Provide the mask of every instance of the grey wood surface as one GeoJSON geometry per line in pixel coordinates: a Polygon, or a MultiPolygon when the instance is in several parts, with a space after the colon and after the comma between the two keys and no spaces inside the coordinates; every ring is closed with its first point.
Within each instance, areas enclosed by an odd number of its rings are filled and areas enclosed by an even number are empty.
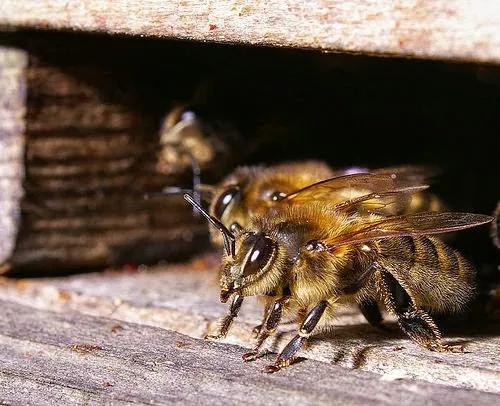
{"type": "MultiPolygon", "coordinates": [[[[465,343],[467,352],[463,354],[443,354],[423,350],[401,335],[389,319],[389,332],[379,332],[368,326],[356,309],[344,309],[333,322],[331,333],[313,339],[310,346],[300,354],[306,359],[270,377],[259,372],[265,364],[272,362],[274,355],[268,355],[254,363],[243,364],[241,356],[253,343],[251,328],[259,322],[261,308],[257,300],[248,300],[226,339],[220,343],[208,343],[200,340],[206,333],[215,330],[218,318],[227,310],[218,301],[216,264],[218,256],[206,255],[187,264],[112,271],[67,277],[43,279],[0,279],[0,299],[4,300],[0,335],[13,337],[23,331],[26,336],[23,342],[9,341],[12,351],[34,354],[60,354],[52,363],[54,370],[59,362],[64,363],[65,375],[84,374],[90,358],[105,362],[96,370],[109,372],[107,379],[103,373],[90,373],[91,389],[75,384],[64,384],[64,396],[79,398],[81,391],[90,392],[88,400],[102,401],[112,394],[118,400],[147,401],[144,394],[132,391],[127,399],[127,379],[116,372],[125,369],[137,372],[146,391],[152,394],[149,400],[159,403],[180,400],[206,403],[210,401],[270,403],[273,398],[278,404],[309,403],[367,404],[370,398],[373,403],[401,404],[411,402],[417,404],[444,403],[456,400],[461,404],[487,404],[500,399],[500,339],[497,319],[476,329],[466,326],[458,331],[443,331],[449,341],[465,343]],[[161,373],[149,375],[141,368],[164,362],[166,358],[174,360],[176,378],[191,374],[198,377],[176,387],[175,395],[156,381],[173,379],[160,367],[161,373]],[[108,358],[119,358],[117,351],[128,354],[141,365],[137,371],[132,360],[116,369],[108,358]],[[123,385],[114,389],[98,387],[106,379],[114,384],[124,381],[123,385]],[[236,386],[229,392],[229,382],[236,386]],[[193,352],[202,357],[197,361],[193,352]],[[122,340],[119,345],[112,340],[122,340]]],[[[57,378],[40,370],[34,370],[30,380],[22,373],[3,370],[5,383],[13,387],[20,380],[26,388],[46,381],[55,386],[43,389],[49,393],[58,393],[57,378]]],[[[269,351],[278,351],[290,337],[295,325],[284,324],[276,340],[270,340],[269,351]]],[[[19,369],[23,363],[19,362],[12,368],[19,369]]]]}
{"type": "Polygon", "coordinates": [[[20,204],[23,194],[22,184],[24,175],[24,167],[23,163],[25,139],[24,135],[25,127],[26,80],[25,75],[28,60],[26,52],[12,47],[0,46],[0,265],[13,254],[18,229],[20,210],[20,204]]]}
{"type": "Polygon", "coordinates": [[[237,346],[203,341],[163,329],[98,317],[88,316],[72,312],[56,313],[36,309],[7,301],[1,301],[2,315],[0,321],[0,401],[7,404],[121,404],[174,404],[416,404],[491,404],[499,400],[496,395],[467,389],[454,389],[440,385],[404,380],[384,380],[375,374],[358,370],[348,371],[338,366],[311,360],[300,363],[278,374],[269,375],[259,372],[268,359],[262,359],[250,365],[243,365],[240,356],[243,349],[237,346]]]}
{"type": "Polygon", "coordinates": [[[219,42],[237,43],[318,49],[339,52],[358,52],[370,54],[408,56],[466,61],[491,62],[500,63],[500,4],[495,0],[426,0],[422,1],[388,0],[353,1],[309,0],[227,1],[223,0],[205,1],[198,0],[172,1],[155,0],[118,2],[111,0],[91,0],[83,2],[60,0],[3,0],[0,6],[0,25],[7,27],[25,27],[74,30],[219,42]]]}

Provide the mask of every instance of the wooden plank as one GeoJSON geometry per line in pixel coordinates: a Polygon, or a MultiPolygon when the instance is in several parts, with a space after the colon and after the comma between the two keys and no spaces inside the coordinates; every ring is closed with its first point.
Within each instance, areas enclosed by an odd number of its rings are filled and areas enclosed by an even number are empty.
{"type": "MultiPolygon", "coordinates": [[[[213,267],[217,260],[210,255],[181,266],[171,266],[149,269],[142,267],[137,271],[110,271],[103,273],[39,280],[16,280],[4,279],[0,286],[0,297],[42,309],[63,313],[76,311],[98,317],[110,317],[119,320],[170,329],[199,339],[216,328],[218,318],[224,314],[226,306],[218,303],[216,276],[213,267]]],[[[352,370],[360,370],[377,374],[384,379],[408,379],[441,384],[457,388],[466,388],[500,394],[500,335],[498,320],[477,326],[464,323],[464,328],[454,331],[443,331],[449,341],[465,343],[467,352],[463,354],[436,353],[421,349],[403,336],[389,318],[390,332],[378,332],[367,324],[357,310],[348,308],[340,311],[333,323],[331,334],[315,339],[302,355],[309,359],[339,366],[352,370]]],[[[250,299],[244,303],[242,311],[224,342],[249,348],[255,343],[250,330],[260,321],[261,308],[257,301],[250,299]]],[[[269,345],[270,351],[278,351],[289,339],[295,326],[289,324],[282,327],[277,339],[271,339],[269,345]]],[[[243,354],[243,350],[239,350],[238,358],[243,354]]]]}
{"type": "Polygon", "coordinates": [[[26,76],[27,54],[22,50],[9,47],[0,46],[0,265],[13,254],[15,246],[15,240],[17,235],[20,213],[20,204],[23,194],[22,184],[24,176],[23,163],[25,139],[26,83],[26,76]]]}
{"type": "Polygon", "coordinates": [[[0,25],[7,27],[24,27],[50,29],[64,29],[168,38],[178,38],[191,40],[319,49],[337,52],[351,52],[384,55],[410,56],[424,58],[500,63],[500,4],[495,0],[422,0],[418,1],[396,0],[345,1],[315,0],[228,1],[220,0],[210,1],[190,0],[179,2],[172,2],[157,0],[117,2],[110,0],[95,0],[77,3],[64,0],[3,0],[0,6],[0,25]]]}
{"type": "Polygon", "coordinates": [[[273,375],[264,374],[259,372],[269,360],[261,359],[250,365],[242,364],[240,357],[242,348],[232,345],[202,341],[171,331],[99,317],[94,317],[68,312],[61,314],[44,311],[6,301],[0,301],[2,316],[0,320],[0,402],[10,404],[48,404],[52,401],[79,404],[122,404],[126,403],[155,404],[187,403],[192,404],[324,404],[430,404],[443,405],[451,403],[481,405],[492,404],[499,398],[495,395],[472,390],[448,388],[444,386],[407,380],[385,380],[372,373],[357,370],[347,371],[340,367],[316,361],[306,361],[273,375]]]}

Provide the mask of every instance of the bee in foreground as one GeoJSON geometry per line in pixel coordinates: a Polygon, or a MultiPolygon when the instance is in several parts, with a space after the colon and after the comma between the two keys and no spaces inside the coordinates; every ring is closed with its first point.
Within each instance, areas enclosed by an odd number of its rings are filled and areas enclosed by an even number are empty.
{"type": "Polygon", "coordinates": [[[266,339],[276,330],[284,313],[294,313],[301,322],[296,336],[285,346],[274,363],[266,368],[266,372],[273,372],[291,364],[312,333],[320,331],[325,321],[333,316],[337,307],[345,304],[372,301],[383,304],[388,311],[396,316],[400,328],[419,345],[434,351],[462,351],[461,347],[443,343],[441,333],[429,313],[459,312],[473,297],[475,271],[459,253],[432,235],[460,230],[488,223],[493,219],[484,215],[464,213],[421,213],[398,216],[386,216],[364,211],[364,207],[383,207],[405,195],[422,191],[418,186],[383,190],[376,186],[377,175],[363,175],[364,183],[359,184],[360,174],[337,178],[310,186],[283,199],[296,199],[304,203],[278,205],[265,216],[252,216],[245,228],[240,227],[230,230],[196,203],[187,193],[184,198],[197,209],[222,233],[225,248],[221,268],[221,286],[220,299],[223,303],[232,298],[228,314],[222,320],[218,334],[206,338],[221,338],[226,335],[246,296],[265,296],[271,301],[258,334],[256,346],[242,358],[247,362],[257,358],[266,339]],[[337,204],[328,204],[328,188],[337,191],[342,187],[360,189],[366,183],[379,192],[348,198],[337,204]],[[406,302],[403,306],[395,297],[398,290],[405,292],[406,302]],[[373,176],[373,184],[367,181],[373,176]]]}

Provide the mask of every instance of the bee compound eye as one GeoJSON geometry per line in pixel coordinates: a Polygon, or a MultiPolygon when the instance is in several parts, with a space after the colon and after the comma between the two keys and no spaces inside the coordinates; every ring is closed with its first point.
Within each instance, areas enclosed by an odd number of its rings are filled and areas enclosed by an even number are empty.
{"type": "Polygon", "coordinates": [[[255,242],[244,266],[243,271],[243,275],[246,276],[254,274],[263,269],[267,265],[271,258],[275,248],[275,243],[270,239],[260,234],[255,242]]]}
{"type": "Polygon", "coordinates": [[[231,203],[239,198],[241,192],[238,187],[229,187],[219,196],[214,206],[214,214],[216,218],[221,219],[224,213],[227,208],[231,203]]]}

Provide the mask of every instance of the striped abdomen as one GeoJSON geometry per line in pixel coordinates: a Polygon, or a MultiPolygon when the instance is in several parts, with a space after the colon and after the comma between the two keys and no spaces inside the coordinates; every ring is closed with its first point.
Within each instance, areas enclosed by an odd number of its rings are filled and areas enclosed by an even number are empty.
{"type": "Polygon", "coordinates": [[[394,275],[412,298],[416,306],[425,309],[435,312],[458,312],[474,297],[475,271],[471,264],[458,252],[436,238],[430,237],[402,237],[380,241],[378,245],[381,259],[379,263],[394,275]]]}

